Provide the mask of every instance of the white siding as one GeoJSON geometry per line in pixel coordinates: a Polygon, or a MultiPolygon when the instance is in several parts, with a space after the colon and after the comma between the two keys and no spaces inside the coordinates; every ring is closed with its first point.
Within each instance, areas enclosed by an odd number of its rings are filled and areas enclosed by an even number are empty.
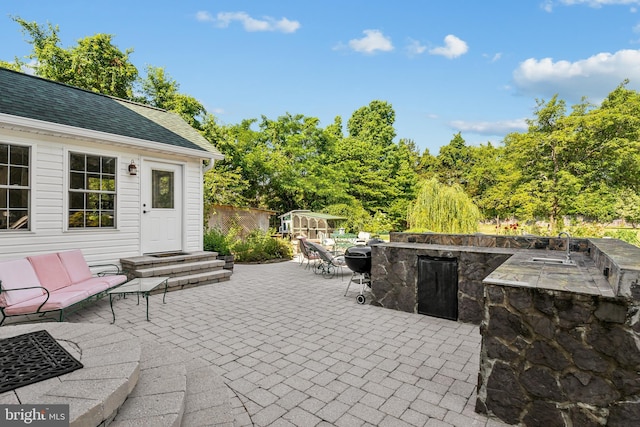
{"type": "Polygon", "coordinates": [[[203,175],[201,165],[190,163],[186,168],[185,178],[186,186],[185,184],[186,192],[185,203],[186,207],[184,220],[186,227],[185,251],[198,251],[203,249],[203,202],[203,175]]]}
{"type": "Polygon", "coordinates": [[[155,152],[134,151],[106,144],[0,129],[0,142],[26,144],[32,146],[31,159],[31,189],[32,193],[31,216],[31,230],[0,232],[0,260],[20,258],[29,255],[72,249],[81,249],[89,263],[118,262],[120,258],[141,255],[140,227],[141,208],[139,175],[129,176],[128,167],[132,159],[139,165],[142,158],[154,158],[186,163],[185,180],[184,217],[185,223],[184,250],[200,250],[202,246],[202,174],[199,160],[182,156],[161,155],[155,152]],[[68,151],[118,157],[116,229],[90,230],[66,230],[68,151]]]}

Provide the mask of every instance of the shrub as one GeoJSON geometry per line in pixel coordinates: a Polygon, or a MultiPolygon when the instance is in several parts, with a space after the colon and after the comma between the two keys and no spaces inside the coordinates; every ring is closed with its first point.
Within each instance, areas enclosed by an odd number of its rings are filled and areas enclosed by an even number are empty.
{"type": "Polygon", "coordinates": [[[208,251],[216,252],[220,255],[226,256],[232,254],[231,248],[233,244],[232,237],[231,233],[225,235],[221,230],[217,229],[210,229],[203,235],[203,250],[208,251]]]}
{"type": "Polygon", "coordinates": [[[621,240],[636,246],[640,246],[640,241],[638,237],[638,234],[637,230],[629,230],[617,229],[619,230],[609,231],[605,232],[605,236],[621,240]]]}
{"type": "Polygon", "coordinates": [[[271,232],[265,232],[261,230],[253,230],[244,241],[237,241],[232,247],[236,262],[262,262],[274,259],[291,259],[293,255],[292,247],[289,241],[284,239],[271,237],[271,232]]]}

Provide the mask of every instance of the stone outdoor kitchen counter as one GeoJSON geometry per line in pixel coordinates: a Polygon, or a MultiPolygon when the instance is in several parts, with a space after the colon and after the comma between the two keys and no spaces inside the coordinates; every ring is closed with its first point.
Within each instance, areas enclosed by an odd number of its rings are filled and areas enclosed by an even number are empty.
{"type": "Polygon", "coordinates": [[[516,251],[516,253],[484,279],[483,283],[488,284],[546,289],[611,297],[615,296],[614,290],[601,270],[597,267],[595,262],[589,255],[582,253],[571,253],[571,257],[575,264],[566,264],[550,263],[542,261],[533,261],[533,259],[551,259],[556,260],[565,258],[565,252],[529,249],[516,251]]]}
{"type": "Polygon", "coordinates": [[[458,321],[477,323],[482,337],[475,411],[496,417],[509,424],[525,426],[637,426],[640,416],[640,248],[615,239],[570,238],[572,264],[565,264],[567,238],[538,236],[464,235],[425,233],[392,233],[390,243],[372,247],[372,304],[412,312],[419,312],[421,286],[437,284],[435,296],[452,282],[438,282],[440,275],[419,274],[420,268],[440,268],[435,260],[457,267],[457,293],[458,321]]]}

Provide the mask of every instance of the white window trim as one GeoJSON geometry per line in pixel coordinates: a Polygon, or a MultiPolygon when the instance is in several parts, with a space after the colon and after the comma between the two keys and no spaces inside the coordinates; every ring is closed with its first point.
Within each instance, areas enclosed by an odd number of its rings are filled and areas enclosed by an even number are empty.
{"type": "Polygon", "coordinates": [[[62,173],[63,197],[63,201],[62,205],[63,209],[63,232],[74,233],[89,233],[93,232],[108,233],[120,230],[120,200],[122,175],[121,170],[124,161],[122,156],[105,150],[89,149],[81,146],[73,147],[65,146],[63,150],[63,169],[62,173]],[[115,227],[111,228],[92,227],[72,228],[69,227],[69,181],[70,167],[69,160],[71,152],[80,154],[98,156],[111,157],[115,158],[117,162],[116,169],[116,190],[115,223],[115,227]]]}
{"type": "Polygon", "coordinates": [[[37,145],[30,141],[24,140],[20,138],[12,138],[2,137],[0,139],[0,143],[12,145],[17,145],[29,147],[30,151],[29,178],[29,190],[30,192],[28,212],[29,218],[29,230],[24,230],[20,229],[11,231],[7,230],[2,232],[1,235],[33,234],[37,231],[36,223],[37,225],[35,212],[36,191],[37,186],[35,180],[36,176],[35,172],[36,168],[37,152],[37,145]]]}

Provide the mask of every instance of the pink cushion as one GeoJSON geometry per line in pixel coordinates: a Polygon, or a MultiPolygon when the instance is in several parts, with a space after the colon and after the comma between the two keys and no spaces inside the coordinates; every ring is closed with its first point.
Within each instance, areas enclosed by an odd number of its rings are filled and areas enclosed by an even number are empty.
{"type": "Polygon", "coordinates": [[[113,287],[121,284],[127,281],[128,280],[126,275],[107,275],[100,277],[100,278],[106,281],[109,285],[109,287],[113,287]]]}
{"type": "Polygon", "coordinates": [[[111,287],[107,281],[105,281],[103,277],[94,277],[96,278],[91,278],[78,283],[73,284],[57,292],[76,292],[74,291],[85,292],[89,295],[94,295],[104,291],[111,287]]]}
{"type": "Polygon", "coordinates": [[[0,294],[0,305],[5,306],[13,305],[43,295],[43,291],[41,288],[4,292],[4,290],[28,287],[41,286],[37,276],[28,260],[23,259],[0,262],[0,278],[2,290],[0,294]]]}
{"type": "MultiPolygon", "coordinates": [[[[42,312],[62,309],[87,298],[90,295],[86,292],[72,292],[56,291],[58,292],[51,293],[49,298],[44,306],[39,310],[42,312]]],[[[10,315],[27,314],[34,313],[46,298],[46,294],[14,305],[13,305],[5,309],[5,314],[10,315]]]]}
{"type": "Polygon", "coordinates": [[[68,251],[60,252],[57,254],[64,267],[65,268],[72,283],[77,283],[91,278],[92,274],[81,251],[79,250],[68,251]]]}
{"type": "Polygon", "coordinates": [[[45,254],[27,257],[28,259],[34,269],[39,280],[43,287],[47,288],[51,292],[69,285],[72,283],[70,278],[60,259],[56,253],[49,254],[45,254]]]}

